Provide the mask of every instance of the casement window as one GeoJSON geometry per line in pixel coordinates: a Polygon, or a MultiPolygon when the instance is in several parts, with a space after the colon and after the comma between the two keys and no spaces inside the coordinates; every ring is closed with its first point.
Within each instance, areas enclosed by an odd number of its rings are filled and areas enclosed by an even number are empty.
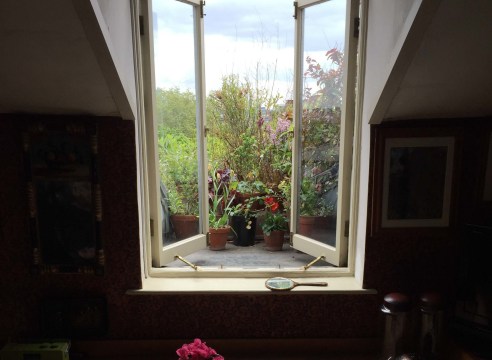
{"type": "MultiPolygon", "coordinates": [[[[354,155],[361,149],[353,137],[357,127],[356,110],[356,92],[358,62],[359,0],[299,0],[293,4],[287,0],[284,5],[290,7],[294,25],[292,60],[294,72],[291,98],[276,102],[273,107],[281,113],[289,112],[291,161],[288,177],[290,191],[286,196],[290,229],[289,246],[311,259],[304,267],[279,266],[275,264],[252,268],[247,266],[224,266],[221,262],[207,266],[196,266],[188,258],[197,252],[207,257],[207,235],[209,231],[209,181],[213,160],[209,153],[214,131],[207,103],[211,89],[206,89],[207,68],[205,62],[204,24],[207,20],[205,2],[196,0],[182,0],[163,15],[171,17],[189,36],[172,39],[172,32],[165,32],[166,22],[158,22],[150,1],[140,1],[138,10],[140,35],[134,46],[140,50],[135,58],[140,71],[137,76],[140,107],[137,140],[139,152],[139,176],[141,208],[141,233],[147,268],[146,274],[161,276],[182,277],[263,277],[267,274],[280,274],[294,276],[326,276],[330,274],[353,274],[350,223],[355,221],[351,190],[355,181],[352,176],[354,155]],[[164,52],[164,58],[179,63],[183,57],[194,59],[194,72],[188,79],[188,87],[192,77],[193,87],[187,90],[187,96],[193,103],[193,124],[180,121],[178,116],[173,116],[174,126],[189,134],[189,139],[185,141],[174,132],[167,132],[165,122],[159,122],[166,106],[157,107],[158,97],[164,93],[157,88],[155,80],[160,66],[172,67],[173,62],[157,61],[153,54],[164,52]],[[176,234],[169,232],[169,212],[179,201],[164,178],[174,174],[171,165],[179,175],[193,180],[194,203],[189,204],[198,218],[198,224],[184,239],[176,240],[176,234]],[[344,14],[344,35],[331,49],[318,43],[333,25],[333,12],[341,9],[344,14]],[[317,223],[314,231],[305,229],[303,219],[309,215],[313,221],[326,220],[317,223]],[[320,52],[330,60],[330,65],[323,67],[320,58],[315,56],[320,52]],[[186,159],[173,157],[178,153],[173,143],[188,155],[186,159]],[[163,49],[161,41],[154,32],[158,29],[167,42],[163,49]],[[159,157],[164,149],[169,149],[165,159],[159,157]],[[313,193],[317,200],[310,204],[313,193]],[[171,266],[177,262],[185,266],[171,266]]],[[[257,113],[262,122],[270,115],[269,109],[260,106],[257,113]]],[[[175,84],[168,88],[167,96],[177,89],[175,84]]],[[[191,183],[180,183],[177,191],[191,183]]],[[[227,249],[220,255],[227,256],[227,249]]]]}

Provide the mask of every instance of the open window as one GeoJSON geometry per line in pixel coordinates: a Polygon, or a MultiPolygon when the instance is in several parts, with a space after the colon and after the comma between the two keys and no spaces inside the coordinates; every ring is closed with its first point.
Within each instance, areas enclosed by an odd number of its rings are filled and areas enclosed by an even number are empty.
{"type": "MultiPolygon", "coordinates": [[[[291,122],[287,128],[292,140],[292,151],[289,157],[289,166],[284,166],[289,182],[290,246],[318,261],[317,270],[347,266],[348,242],[347,225],[349,220],[354,118],[357,45],[356,32],[359,2],[355,0],[297,1],[293,10],[291,1],[286,1],[285,6],[295,13],[295,32],[292,56],[294,67],[293,87],[290,98],[273,102],[270,108],[261,103],[251,113],[258,114],[258,124],[273,120],[275,110],[291,122]],[[314,230],[309,230],[305,225],[309,222],[314,223],[314,230]]],[[[158,35],[149,35],[149,54],[153,52],[161,56],[146,76],[153,79],[152,71],[159,72],[159,66],[178,70],[176,65],[192,59],[194,72],[187,74],[188,88],[193,81],[193,90],[179,92],[179,101],[187,101],[187,114],[183,117],[177,112],[162,114],[173,109],[174,104],[152,101],[144,106],[155,108],[147,114],[144,129],[147,174],[144,178],[148,215],[152,219],[150,227],[151,238],[148,257],[155,268],[166,267],[178,258],[183,261],[189,255],[206,249],[209,226],[209,194],[210,158],[207,153],[211,149],[207,142],[214,143],[212,121],[207,126],[207,116],[214,116],[205,106],[210,100],[205,88],[204,11],[204,2],[194,0],[176,1],[169,0],[165,15],[173,21],[158,20],[154,14],[154,24],[147,29],[159,29],[158,35]],[[184,207],[191,217],[184,227],[188,232],[177,234],[176,223],[170,224],[171,211],[178,213],[177,207],[184,207]],[[187,32],[189,36],[176,36],[175,27],[187,32]],[[184,191],[189,195],[185,200],[178,195],[184,191]],[[179,135],[171,130],[179,128],[179,135]],[[165,121],[174,121],[171,127],[165,121]]],[[[153,98],[165,97],[166,101],[176,95],[177,83],[164,90],[155,87],[151,82],[153,98]]],[[[238,85],[241,94],[250,94],[252,89],[238,85]]],[[[229,77],[227,85],[236,86],[237,78],[229,77]]],[[[259,162],[263,160],[260,156],[249,160],[259,162]]],[[[308,273],[313,269],[303,268],[298,270],[308,273]]],[[[219,264],[213,270],[223,270],[219,264]]]]}
{"type": "Polygon", "coordinates": [[[337,266],[347,266],[349,208],[355,101],[356,41],[354,29],[358,10],[358,3],[354,1],[332,1],[304,0],[295,3],[296,10],[294,120],[295,128],[293,157],[292,196],[293,201],[291,218],[292,230],[292,247],[337,266]],[[320,46],[319,38],[327,35],[323,25],[332,23],[330,14],[340,10],[340,6],[346,11],[345,39],[343,48],[334,47],[327,51],[320,46]],[[332,68],[323,68],[318,61],[320,52],[325,52],[325,56],[331,61],[332,68]]]}

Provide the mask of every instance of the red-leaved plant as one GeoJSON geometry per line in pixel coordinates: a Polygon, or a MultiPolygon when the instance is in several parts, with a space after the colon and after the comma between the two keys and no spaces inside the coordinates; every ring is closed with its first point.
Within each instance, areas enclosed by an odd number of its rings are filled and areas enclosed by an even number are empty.
{"type": "Polygon", "coordinates": [[[224,360],[224,358],[220,355],[212,348],[206,345],[206,343],[197,338],[191,343],[187,344],[183,344],[181,348],[176,351],[177,355],[179,356],[179,360],[224,360]]]}

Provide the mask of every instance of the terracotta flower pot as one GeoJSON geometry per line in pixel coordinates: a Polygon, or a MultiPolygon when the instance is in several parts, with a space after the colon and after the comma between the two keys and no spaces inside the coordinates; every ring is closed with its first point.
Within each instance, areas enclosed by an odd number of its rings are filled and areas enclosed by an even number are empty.
{"type": "Polygon", "coordinates": [[[198,234],[198,228],[199,220],[197,216],[191,215],[172,215],[170,218],[177,240],[185,239],[198,234]]]}
{"type": "Polygon", "coordinates": [[[319,221],[319,217],[315,216],[300,216],[298,225],[299,225],[298,233],[300,234],[308,237],[312,237],[314,233],[315,227],[318,225],[319,221]]]}
{"type": "Polygon", "coordinates": [[[225,249],[229,233],[230,233],[230,228],[228,225],[227,227],[221,228],[210,228],[209,231],[209,249],[214,251],[218,251],[223,250],[225,249]]]}
{"type": "Polygon", "coordinates": [[[283,247],[284,241],[284,237],[285,231],[279,230],[275,230],[270,233],[270,235],[264,235],[265,249],[269,251],[281,251],[283,247]]]}

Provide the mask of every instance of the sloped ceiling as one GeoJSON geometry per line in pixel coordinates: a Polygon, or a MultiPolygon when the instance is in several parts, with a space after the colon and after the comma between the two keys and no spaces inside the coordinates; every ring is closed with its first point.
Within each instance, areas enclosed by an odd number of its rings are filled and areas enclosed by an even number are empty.
{"type": "Polygon", "coordinates": [[[29,0],[1,0],[0,8],[0,113],[85,114],[100,116],[120,116],[119,111],[92,48],[85,34],[80,20],[70,0],[33,1],[29,0]]]}
{"type": "MultiPolygon", "coordinates": [[[[486,117],[492,115],[492,72],[489,67],[492,62],[492,49],[490,38],[492,31],[492,0],[413,0],[412,6],[418,9],[411,28],[399,52],[395,57],[394,64],[382,89],[372,113],[368,114],[370,123],[378,123],[384,121],[406,119],[460,118],[486,117]]],[[[390,23],[394,20],[382,17],[381,22],[390,23]]],[[[386,0],[379,0],[377,6],[384,6],[386,0]]]]}
{"type": "Polygon", "coordinates": [[[393,94],[383,118],[387,120],[429,118],[451,118],[484,117],[492,115],[492,43],[490,37],[492,33],[492,0],[441,0],[440,4],[396,90],[393,94]]]}
{"type": "MultiPolygon", "coordinates": [[[[90,114],[100,116],[121,116],[121,107],[115,99],[115,92],[102,70],[88,38],[72,1],[65,0],[34,1],[30,0],[0,0],[0,113],[90,114]]],[[[442,0],[419,45],[393,88],[385,96],[385,102],[381,107],[376,121],[398,119],[454,117],[479,117],[492,115],[492,47],[490,37],[492,30],[492,0],[442,0]]],[[[422,0],[423,3],[436,0],[422,0]]]]}

